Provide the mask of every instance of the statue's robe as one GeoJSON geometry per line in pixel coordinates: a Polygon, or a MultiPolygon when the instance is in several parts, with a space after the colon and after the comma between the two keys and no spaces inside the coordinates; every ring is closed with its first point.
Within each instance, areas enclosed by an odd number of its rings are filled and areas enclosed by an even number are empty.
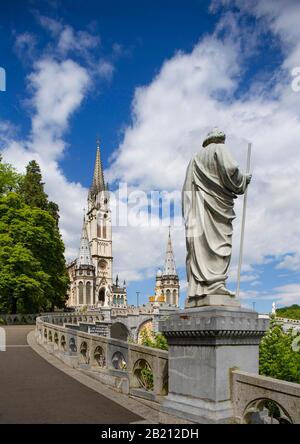
{"type": "Polygon", "coordinates": [[[187,257],[186,261],[188,285],[188,298],[213,294],[231,294],[225,287],[232,251],[232,222],[235,217],[234,206],[234,200],[238,194],[244,194],[247,185],[246,175],[240,172],[238,165],[225,147],[224,143],[211,143],[200,151],[191,161],[188,167],[182,195],[183,209],[183,216],[185,221],[186,229],[187,257]]]}

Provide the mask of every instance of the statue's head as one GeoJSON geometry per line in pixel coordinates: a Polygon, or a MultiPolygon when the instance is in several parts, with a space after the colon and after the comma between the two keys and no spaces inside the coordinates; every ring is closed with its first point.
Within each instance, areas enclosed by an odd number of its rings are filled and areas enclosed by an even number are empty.
{"type": "Polygon", "coordinates": [[[203,142],[202,146],[205,147],[210,144],[213,143],[224,143],[226,137],[224,132],[215,127],[207,135],[203,142]]]}

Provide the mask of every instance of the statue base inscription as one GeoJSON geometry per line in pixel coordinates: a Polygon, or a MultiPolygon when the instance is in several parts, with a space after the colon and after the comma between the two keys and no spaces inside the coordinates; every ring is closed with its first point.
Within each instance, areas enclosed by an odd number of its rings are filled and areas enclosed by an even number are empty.
{"type": "Polygon", "coordinates": [[[245,308],[235,307],[210,306],[198,308],[186,309],[170,315],[167,319],[160,322],[159,330],[167,337],[169,348],[169,393],[161,407],[161,421],[165,413],[185,420],[200,423],[229,423],[233,421],[232,413],[230,381],[231,369],[238,368],[247,372],[258,373],[258,349],[260,340],[268,326],[268,320],[258,318],[258,313],[245,308]]]}

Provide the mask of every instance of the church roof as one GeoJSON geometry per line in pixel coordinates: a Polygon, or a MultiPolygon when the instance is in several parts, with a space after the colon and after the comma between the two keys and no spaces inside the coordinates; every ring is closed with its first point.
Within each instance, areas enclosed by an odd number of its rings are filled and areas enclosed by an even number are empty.
{"type": "Polygon", "coordinates": [[[170,231],[169,229],[169,234],[168,238],[166,254],[165,259],[165,263],[163,272],[163,276],[175,275],[177,274],[176,270],[174,253],[173,251],[170,231]]]}
{"type": "Polygon", "coordinates": [[[97,147],[95,165],[94,169],[93,182],[90,190],[95,194],[99,192],[107,190],[106,189],[104,179],[103,169],[100,150],[100,142],[98,138],[97,141],[97,147]]]}
{"type": "Polygon", "coordinates": [[[80,242],[80,246],[77,261],[77,266],[86,265],[93,265],[90,249],[88,237],[87,232],[85,219],[84,218],[83,223],[82,232],[80,242]]]}

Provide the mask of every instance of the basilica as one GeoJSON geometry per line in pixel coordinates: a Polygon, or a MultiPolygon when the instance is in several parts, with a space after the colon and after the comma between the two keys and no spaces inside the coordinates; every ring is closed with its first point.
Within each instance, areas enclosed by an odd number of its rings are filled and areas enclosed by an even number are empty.
{"type": "MultiPolygon", "coordinates": [[[[67,305],[71,307],[102,307],[110,308],[114,307],[127,308],[127,301],[126,280],[121,285],[118,275],[113,281],[112,229],[112,223],[108,188],[104,180],[99,141],[97,141],[97,148],[93,179],[88,195],[87,204],[87,211],[84,215],[79,249],[77,258],[68,265],[68,270],[70,281],[70,285],[67,305]]],[[[156,281],[155,296],[149,298],[149,302],[152,306],[157,305],[179,306],[179,279],[176,272],[174,255],[172,247],[170,232],[169,233],[164,270],[157,272],[156,281]]]]}
{"type": "Polygon", "coordinates": [[[68,267],[68,271],[71,283],[70,286],[68,304],[70,306],[88,306],[109,307],[113,306],[126,307],[127,301],[126,282],[120,285],[118,275],[113,282],[112,230],[112,226],[110,205],[108,188],[104,181],[104,177],[100,151],[100,144],[97,140],[97,146],[96,157],[93,180],[88,194],[87,211],[84,217],[80,242],[78,257],[68,267]]]}

